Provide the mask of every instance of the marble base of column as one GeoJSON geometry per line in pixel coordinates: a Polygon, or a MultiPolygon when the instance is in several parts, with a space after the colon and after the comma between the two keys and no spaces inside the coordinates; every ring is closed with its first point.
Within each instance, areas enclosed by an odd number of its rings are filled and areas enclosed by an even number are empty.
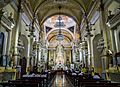
{"type": "Polygon", "coordinates": [[[13,67],[17,66],[18,64],[18,54],[14,54],[13,59],[13,67]]]}
{"type": "Polygon", "coordinates": [[[108,59],[107,55],[103,55],[101,56],[102,64],[102,78],[104,79],[108,79],[107,71],[108,69],[108,59]]]}

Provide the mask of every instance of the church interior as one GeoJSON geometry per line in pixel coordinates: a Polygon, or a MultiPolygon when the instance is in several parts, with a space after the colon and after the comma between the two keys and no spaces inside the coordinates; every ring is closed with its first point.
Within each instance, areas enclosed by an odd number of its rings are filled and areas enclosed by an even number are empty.
{"type": "Polygon", "coordinates": [[[120,0],[0,0],[0,87],[120,87],[120,0]]]}

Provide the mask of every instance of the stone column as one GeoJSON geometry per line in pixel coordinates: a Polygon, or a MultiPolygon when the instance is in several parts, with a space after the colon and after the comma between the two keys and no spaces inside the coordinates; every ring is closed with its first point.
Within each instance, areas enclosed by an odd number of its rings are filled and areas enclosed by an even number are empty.
{"type": "Polygon", "coordinates": [[[107,79],[106,78],[106,71],[108,68],[108,60],[107,53],[106,53],[108,49],[108,39],[107,30],[108,32],[106,25],[106,14],[105,16],[106,13],[104,9],[104,7],[103,0],[100,0],[100,28],[101,28],[104,41],[104,47],[103,52],[101,56],[102,62],[102,74],[103,78],[107,79]]]}
{"type": "Polygon", "coordinates": [[[85,63],[84,60],[83,48],[81,48],[81,57],[80,55],[81,59],[80,57],[81,61],[80,62],[82,61],[82,65],[83,67],[85,63]]]}
{"type": "Polygon", "coordinates": [[[40,63],[41,59],[41,48],[39,46],[39,54],[38,52],[39,56],[39,60],[38,60],[40,63]]]}
{"type": "Polygon", "coordinates": [[[37,56],[36,66],[38,66],[39,60],[39,45],[37,43],[37,49],[36,58],[37,56]]]}
{"type": "Polygon", "coordinates": [[[71,52],[71,64],[73,61],[73,59],[72,48],[70,54],[71,52]]]}
{"type": "Polygon", "coordinates": [[[87,37],[87,41],[88,45],[87,43],[88,47],[88,65],[90,70],[91,70],[92,64],[91,49],[91,37],[93,36],[91,32],[92,31],[89,21],[88,22],[87,14],[85,12],[85,16],[86,26],[86,33],[85,37],[87,37]]]}
{"type": "Polygon", "coordinates": [[[30,53],[29,51],[30,55],[29,53],[30,57],[31,61],[30,59],[31,65],[30,64],[31,67],[32,68],[34,64],[33,65],[34,61],[33,63],[34,59],[32,54],[33,50],[33,37],[30,36],[30,51],[29,49],[30,53]]]}
{"type": "Polygon", "coordinates": [[[28,45],[28,50],[27,61],[27,68],[29,68],[30,64],[30,51],[29,53],[30,47],[30,42],[28,45]]]}
{"type": "Polygon", "coordinates": [[[81,60],[81,50],[79,48],[79,63],[81,60]]]}
{"type": "Polygon", "coordinates": [[[47,66],[47,70],[49,67],[49,50],[47,50],[47,65],[46,63],[47,66]]]}
{"type": "Polygon", "coordinates": [[[38,65],[37,64],[38,58],[38,49],[36,49],[35,52],[35,62],[34,66],[38,65]]]}
{"type": "Polygon", "coordinates": [[[14,56],[13,54],[14,60],[14,66],[17,66],[18,64],[18,58],[17,60],[18,56],[18,50],[17,52],[18,41],[19,33],[21,20],[21,0],[19,0],[18,10],[17,14],[16,23],[15,30],[15,34],[14,38],[15,36],[14,49],[14,56]]]}
{"type": "Polygon", "coordinates": [[[84,54],[84,45],[82,41],[80,44],[80,61],[81,59],[80,63],[82,60],[82,67],[83,67],[85,63],[84,54]]]}
{"type": "Polygon", "coordinates": [[[84,63],[85,67],[88,67],[88,56],[86,52],[88,50],[84,49],[84,63]]]}
{"type": "MultiPolygon", "coordinates": [[[[113,51],[114,52],[116,52],[116,48],[114,35],[114,29],[111,29],[110,32],[111,38],[111,42],[113,43],[111,43],[113,51]]],[[[113,59],[113,65],[116,65],[116,60],[114,56],[113,59]]]]}
{"type": "Polygon", "coordinates": [[[7,64],[7,60],[5,54],[6,56],[7,44],[7,39],[8,35],[7,37],[7,32],[4,32],[4,40],[3,44],[4,42],[3,49],[3,54],[2,52],[3,60],[3,66],[6,66],[7,64]]]}
{"type": "Polygon", "coordinates": [[[55,65],[56,61],[56,51],[54,49],[54,59],[53,60],[55,65]]]}
{"type": "Polygon", "coordinates": [[[91,51],[91,37],[92,36],[88,35],[88,64],[90,71],[92,66],[92,62],[91,51]]]}
{"type": "Polygon", "coordinates": [[[7,67],[9,64],[9,59],[10,61],[9,54],[10,50],[11,40],[12,32],[10,31],[8,31],[8,37],[7,44],[6,55],[8,56],[7,61],[7,67]]]}
{"type": "Polygon", "coordinates": [[[72,56],[73,58],[72,59],[74,64],[76,61],[76,56],[75,51],[75,47],[73,45],[72,52],[72,56]]]}

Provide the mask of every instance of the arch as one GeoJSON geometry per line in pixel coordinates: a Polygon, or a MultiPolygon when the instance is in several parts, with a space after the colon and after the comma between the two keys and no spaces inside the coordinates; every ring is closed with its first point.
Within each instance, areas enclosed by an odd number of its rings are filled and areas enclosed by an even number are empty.
{"type": "Polygon", "coordinates": [[[79,22],[76,17],[75,18],[72,14],[61,12],[60,13],[58,12],[54,13],[52,13],[47,16],[42,19],[44,20],[42,20],[40,25],[41,25],[49,18],[55,15],[65,15],[71,18],[79,25],[79,22]]]}
{"type": "MultiPolygon", "coordinates": [[[[65,30],[66,31],[71,35],[74,40],[75,38],[72,32],[67,29],[63,29],[65,28],[61,29],[61,30],[65,30]]],[[[52,33],[54,31],[59,29],[53,29],[51,30],[47,33],[47,34],[45,38],[46,41],[48,36],[48,35],[52,33]]]]}
{"type": "MultiPolygon", "coordinates": [[[[46,5],[46,3],[48,3],[51,2],[51,0],[47,0],[48,1],[44,0],[41,3],[39,3],[39,5],[34,9],[35,14],[37,14],[41,6],[42,7],[42,5],[44,6],[44,5],[46,5]],[[47,2],[45,3],[45,2],[47,2]]],[[[80,6],[82,12],[85,13],[86,11],[82,4],[76,0],[72,0],[74,3],[77,3],[75,5],[78,4],[80,6]]],[[[52,0],[52,1],[54,1],[52,0]]]]}
{"type": "Polygon", "coordinates": [[[73,18],[76,22],[79,26],[80,25],[81,17],[82,14],[85,13],[85,9],[86,11],[83,1],[71,0],[67,1],[67,4],[72,4],[72,5],[67,5],[66,7],[66,4],[57,4],[56,6],[53,0],[46,0],[48,1],[44,0],[46,1],[41,1],[37,2],[40,3],[36,5],[34,9],[34,14],[35,12],[34,16],[37,14],[40,20],[40,25],[42,25],[46,19],[47,18],[52,15],[60,13],[59,11],[58,8],[59,5],[61,5],[63,10],[62,9],[63,13],[62,11],[61,14],[63,14],[67,15],[71,17],[73,17],[73,18]],[[72,8],[73,7],[74,7],[74,11],[72,8]],[[50,4],[50,6],[47,5],[50,4]],[[70,8],[69,6],[70,6],[72,7],[70,8]],[[47,6],[49,7],[46,7],[47,6]]]}
{"type": "Polygon", "coordinates": [[[98,40],[103,36],[100,34],[98,34],[94,37],[93,42],[93,49],[94,63],[94,67],[96,72],[102,72],[102,62],[100,57],[101,53],[99,50],[98,52],[97,45],[99,41],[98,40]]]}
{"type": "MultiPolygon", "coordinates": [[[[49,43],[50,42],[52,38],[57,36],[58,35],[54,35],[49,39],[49,43]]],[[[71,40],[67,35],[64,35],[70,42],[71,40]]]]}

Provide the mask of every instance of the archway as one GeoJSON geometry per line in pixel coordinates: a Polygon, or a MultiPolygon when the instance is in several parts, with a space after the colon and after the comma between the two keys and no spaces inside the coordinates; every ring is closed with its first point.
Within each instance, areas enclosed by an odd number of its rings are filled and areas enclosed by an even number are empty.
{"type": "Polygon", "coordinates": [[[76,33],[79,34],[76,32],[76,28],[77,24],[76,21],[72,18],[66,15],[64,15],[58,14],[60,15],[49,16],[51,17],[47,19],[44,23],[45,39],[47,41],[48,45],[47,45],[49,50],[48,55],[49,53],[48,59],[50,67],[51,65],[55,70],[60,69],[65,69],[65,66],[68,65],[68,66],[70,65],[72,52],[71,53],[72,48],[72,44],[73,42],[76,38],[76,33]],[[60,38],[58,37],[61,33],[61,37],[60,38]]]}

